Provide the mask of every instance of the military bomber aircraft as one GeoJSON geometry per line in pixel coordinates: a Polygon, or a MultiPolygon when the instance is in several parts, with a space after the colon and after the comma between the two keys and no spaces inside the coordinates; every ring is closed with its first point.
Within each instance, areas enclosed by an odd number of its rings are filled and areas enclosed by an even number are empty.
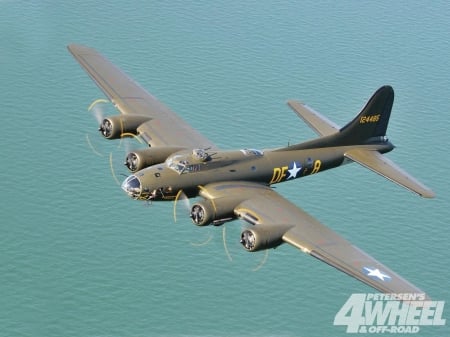
{"type": "Polygon", "coordinates": [[[420,293],[424,292],[312,217],[272,189],[272,185],[319,173],[353,161],[426,198],[434,198],[434,193],[383,155],[395,148],[385,135],[394,99],[394,92],[391,86],[384,86],[377,90],[357,116],[344,127],[340,127],[306,105],[296,101],[289,101],[288,105],[318,134],[318,138],[294,145],[261,151],[254,149],[226,150],[220,149],[169,109],[96,50],[80,45],[72,44],[67,47],[74,57],[118,110],[120,114],[102,119],[99,130],[106,139],[117,139],[129,135],[139,136],[150,147],[129,152],[124,163],[132,173],[121,185],[128,196],[137,200],[156,201],[174,200],[183,192],[189,197],[202,197],[201,201],[195,202],[190,210],[190,218],[197,226],[218,225],[234,219],[244,219],[250,226],[242,232],[240,241],[245,249],[251,252],[268,249],[287,243],[382,292],[389,293],[420,293]]]}

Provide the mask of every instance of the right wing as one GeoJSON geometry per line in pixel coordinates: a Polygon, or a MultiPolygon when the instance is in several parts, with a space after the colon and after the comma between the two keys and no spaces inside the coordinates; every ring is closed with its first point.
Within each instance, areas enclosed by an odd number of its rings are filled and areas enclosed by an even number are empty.
{"type": "Polygon", "coordinates": [[[424,292],[366,253],[343,238],[335,232],[280,195],[268,186],[255,183],[237,181],[208,184],[202,190],[201,196],[210,199],[219,206],[222,198],[237,200],[239,204],[234,208],[234,213],[240,218],[244,219],[252,225],[248,229],[259,233],[261,239],[260,243],[264,244],[272,240],[275,246],[283,241],[353,277],[382,292],[399,294],[404,293],[410,293],[423,294],[424,292]]]}
{"type": "Polygon", "coordinates": [[[150,120],[140,125],[137,130],[142,138],[151,146],[170,146],[192,148],[216,148],[216,146],[205,137],[203,136],[164,105],[116,66],[94,49],[80,45],[70,44],[68,49],[86,72],[109,99],[122,114],[127,115],[148,116],[150,120]]]}
{"type": "Polygon", "coordinates": [[[327,136],[335,133],[339,131],[340,127],[330,120],[324,116],[314,110],[305,104],[294,100],[291,100],[287,103],[290,108],[309,125],[318,135],[323,136],[327,136]]]}

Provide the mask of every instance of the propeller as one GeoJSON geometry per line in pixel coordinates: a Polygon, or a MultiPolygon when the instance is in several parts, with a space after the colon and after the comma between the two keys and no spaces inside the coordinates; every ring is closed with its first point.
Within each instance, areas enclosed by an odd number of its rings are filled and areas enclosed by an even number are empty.
{"type": "MultiPolygon", "coordinates": [[[[177,211],[179,202],[182,201],[183,207],[190,215],[191,219],[195,222],[199,222],[199,219],[204,216],[204,211],[202,207],[195,205],[192,209],[189,199],[183,190],[180,190],[177,194],[174,201],[174,207],[173,211],[174,215],[174,221],[177,222],[177,211]]],[[[222,238],[224,250],[227,257],[230,262],[232,262],[233,258],[228,248],[227,241],[227,228],[225,224],[222,224],[222,238]]],[[[262,268],[267,261],[269,253],[268,250],[266,250],[261,260],[251,271],[257,271],[262,268]]],[[[212,240],[213,236],[212,232],[210,232],[209,236],[204,242],[198,243],[191,243],[192,245],[197,246],[205,246],[212,240]]],[[[205,187],[199,185],[199,189],[206,193],[207,191],[205,187]]],[[[212,203],[214,208],[216,208],[214,201],[214,199],[209,199],[212,203]]],[[[213,226],[209,226],[212,229],[217,226],[213,226]]],[[[252,255],[258,255],[258,253],[252,253],[252,255]]]]}
{"type": "Polygon", "coordinates": [[[227,256],[230,262],[231,261],[233,260],[231,254],[229,252],[226,241],[226,227],[227,226],[223,225],[222,233],[223,243],[224,249],[227,256]]]}
{"type": "Polygon", "coordinates": [[[104,113],[106,109],[106,104],[107,104],[111,103],[108,100],[104,99],[98,99],[94,101],[93,101],[89,107],[88,106],[88,111],[92,113],[98,124],[99,125],[101,124],[104,118],[104,113]]]}
{"type": "MultiPolygon", "coordinates": [[[[110,138],[113,131],[113,126],[110,120],[104,118],[99,127],[99,130],[105,138],[110,138]]],[[[123,125],[121,125],[121,128],[123,128],[123,125]]]]}
{"type": "Polygon", "coordinates": [[[135,153],[131,152],[133,153],[128,153],[128,154],[125,160],[124,164],[130,171],[135,172],[137,169],[138,162],[138,158],[135,153]]]}
{"type": "MultiPolygon", "coordinates": [[[[191,203],[189,199],[183,190],[179,190],[174,200],[173,210],[174,222],[177,222],[177,212],[179,203],[181,202],[183,210],[183,213],[186,212],[186,215],[189,216],[191,209],[191,203]]],[[[213,237],[212,232],[210,231],[208,236],[205,241],[196,243],[197,242],[190,242],[191,245],[198,247],[207,245],[212,239],[213,237]]]]}
{"type": "MultiPolygon", "coordinates": [[[[88,108],[88,112],[90,112],[100,126],[100,130],[106,138],[112,131],[112,126],[110,121],[104,118],[105,114],[110,103],[110,101],[103,99],[97,99],[92,102],[88,108]]],[[[117,158],[119,157],[114,153],[117,152],[109,150],[109,163],[112,176],[115,182],[120,186],[121,183],[117,176],[116,172],[120,172],[123,167],[123,158],[125,155],[120,156],[120,162],[117,158]]],[[[121,152],[129,153],[132,146],[130,139],[136,139],[140,144],[144,144],[143,140],[138,136],[131,133],[123,133],[117,146],[118,149],[123,149],[121,152]]],[[[92,152],[101,157],[103,157],[106,150],[97,150],[98,146],[94,146],[94,142],[90,138],[89,134],[86,134],[86,140],[88,145],[92,152]]],[[[102,144],[107,144],[102,138],[102,144]]],[[[127,174],[122,173],[121,175],[127,176],[127,174]]],[[[127,160],[129,160],[127,156],[127,160]]]]}
{"type": "Polygon", "coordinates": [[[127,166],[127,162],[129,159],[128,155],[133,147],[133,145],[136,143],[132,140],[136,139],[141,145],[143,142],[140,137],[133,134],[129,134],[125,133],[127,134],[123,134],[117,146],[118,151],[111,151],[109,157],[109,162],[112,176],[118,185],[120,186],[121,184],[120,180],[124,179],[118,179],[116,172],[123,172],[119,175],[126,177],[130,174],[126,173],[123,173],[124,166],[127,166]],[[124,163],[124,157],[126,158],[124,163]]]}
{"type": "Polygon", "coordinates": [[[251,270],[255,272],[262,268],[264,266],[268,259],[269,254],[269,250],[267,248],[264,252],[264,255],[259,264],[253,269],[251,270]]]}
{"type": "Polygon", "coordinates": [[[197,243],[191,242],[189,243],[193,246],[199,247],[201,246],[205,246],[212,240],[213,236],[211,232],[210,232],[206,240],[202,242],[197,243]]]}
{"type": "Polygon", "coordinates": [[[112,176],[118,186],[122,185],[121,184],[115,172],[113,161],[113,154],[111,151],[109,158],[110,167],[112,176]]]}
{"type": "Polygon", "coordinates": [[[191,210],[190,216],[194,222],[199,223],[203,219],[204,215],[204,209],[198,205],[195,205],[191,210]]]}
{"type": "Polygon", "coordinates": [[[89,147],[92,151],[92,152],[98,156],[103,157],[103,154],[96,149],[90,139],[89,134],[86,134],[86,140],[89,147]]]}
{"type": "MultiPolygon", "coordinates": [[[[88,108],[88,112],[94,117],[99,126],[102,122],[104,118],[105,112],[109,101],[105,99],[97,99],[92,102],[88,108]]],[[[86,140],[90,149],[91,149],[93,153],[101,157],[105,156],[101,153],[104,151],[101,151],[97,150],[97,146],[94,146],[94,144],[91,140],[89,134],[86,134],[86,140]]]]}
{"type": "MultiPolygon", "coordinates": [[[[257,255],[262,255],[262,257],[257,265],[251,270],[255,272],[262,268],[266,263],[268,259],[269,254],[269,250],[266,249],[264,252],[265,253],[261,252],[249,253],[253,256],[255,256],[255,260],[257,255]]],[[[226,227],[224,224],[222,232],[224,249],[229,261],[233,261],[232,255],[231,254],[227,246],[226,227]]],[[[241,233],[247,227],[245,226],[243,222],[241,228],[241,233]]],[[[233,236],[233,242],[236,243],[236,237],[233,236]]],[[[240,250],[241,249],[241,245],[236,244],[236,248],[238,245],[240,250]]]]}
{"type": "Polygon", "coordinates": [[[185,193],[182,189],[180,189],[177,194],[174,200],[173,209],[174,222],[177,222],[177,205],[179,201],[182,202],[183,207],[186,211],[187,215],[189,215],[190,209],[190,203],[189,199],[185,193]]]}

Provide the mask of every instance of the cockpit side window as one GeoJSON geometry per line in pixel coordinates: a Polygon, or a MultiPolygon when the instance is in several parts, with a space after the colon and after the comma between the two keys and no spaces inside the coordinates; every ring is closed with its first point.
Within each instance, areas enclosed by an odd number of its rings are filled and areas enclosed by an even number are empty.
{"type": "Polygon", "coordinates": [[[249,156],[251,155],[256,156],[263,156],[263,151],[255,149],[242,149],[241,151],[244,155],[249,156]]]}

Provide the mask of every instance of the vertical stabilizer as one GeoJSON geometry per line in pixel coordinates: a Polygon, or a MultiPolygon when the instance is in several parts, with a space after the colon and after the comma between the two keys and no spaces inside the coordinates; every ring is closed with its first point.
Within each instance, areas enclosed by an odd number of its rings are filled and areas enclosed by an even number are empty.
{"type": "Polygon", "coordinates": [[[358,115],[349,123],[340,130],[340,137],[344,144],[353,145],[360,144],[372,138],[385,137],[394,99],[394,92],[392,86],[383,86],[375,92],[358,115]]]}

